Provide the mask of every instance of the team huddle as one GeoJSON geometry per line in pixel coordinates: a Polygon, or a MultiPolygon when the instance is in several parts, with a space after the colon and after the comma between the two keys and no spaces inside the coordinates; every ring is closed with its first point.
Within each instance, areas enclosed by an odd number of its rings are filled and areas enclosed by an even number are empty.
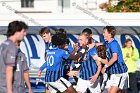
{"type": "Polygon", "coordinates": [[[105,88],[107,88],[107,92],[110,93],[116,93],[120,90],[127,89],[128,87],[128,80],[127,67],[124,62],[122,54],[121,49],[118,43],[114,38],[116,31],[115,27],[111,26],[105,26],[103,30],[103,35],[105,40],[103,42],[99,42],[94,39],[93,39],[91,30],[87,28],[83,30],[78,39],[76,44],[72,46],[68,39],[66,32],[64,29],[58,29],[55,34],[51,37],[51,35],[50,31],[47,27],[43,28],[40,32],[40,34],[45,41],[46,43],[46,50],[45,57],[46,61],[40,68],[38,72],[39,77],[41,75],[41,71],[45,69],[46,67],[46,73],[45,77],[46,83],[46,93],[89,93],[99,93],[103,92],[105,88]],[[68,79],[68,77],[74,77],[74,78],[77,83],[75,88],[72,86],[68,79]]]}
{"type": "MultiPolygon", "coordinates": [[[[118,42],[114,38],[117,31],[115,27],[111,26],[107,26],[103,28],[103,34],[104,40],[101,42],[96,41],[93,36],[91,30],[87,28],[83,30],[78,38],[77,42],[73,45],[71,44],[66,32],[64,29],[58,29],[54,35],[52,35],[50,29],[47,27],[42,28],[39,33],[45,42],[46,49],[44,56],[46,62],[39,68],[38,75],[41,76],[41,72],[46,69],[45,79],[46,85],[46,93],[103,93],[105,88],[107,91],[107,93],[121,93],[121,90],[128,89],[128,72],[127,74],[128,69],[123,59],[121,48],[118,42]],[[73,77],[76,82],[75,88],[69,81],[69,77],[73,77]]],[[[30,84],[28,68],[26,62],[26,58],[23,52],[19,49],[20,43],[26,34],[26,30],[28,27],[24,22],[18,21],[14,21],[9,24],[7,34],[7,40],[3,42],[0,46],[0,70],[0,93],[25,93],[25,83],[27,84],[29,91],[27,92],[32,93],[31,85],[30,84]]]]}

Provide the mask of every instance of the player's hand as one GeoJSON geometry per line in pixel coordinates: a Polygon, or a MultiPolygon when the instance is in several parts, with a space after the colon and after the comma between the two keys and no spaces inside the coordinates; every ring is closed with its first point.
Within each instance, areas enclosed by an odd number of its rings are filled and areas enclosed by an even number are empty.
{"type": "Polygon", "coordinates": [[[92,76],[90,80],[91,83],[93,83],[97,80],[98,76],[98,74],[97,76],[96,74],[92,76]]]}
{"type": "Polygon", "coordinates": [[[77,52],[78,50],[78,43],[76,43],[73,48],[75,49],[73,50],[77,52]]]}
{"type": "Polygon", "coordinates": [[[129,57],[131,55],[128,53],[126,53],[126,57],[129,57]]]}
{"type": "Polygon", "coordinates": [[[41,72],[42,71],[38,70],[38,73],[37,73],[40,78],[41,76],[41,72]]]}
{"type": "Polygon", "coordinates": [[[28,93],[33,93],[32,89],[28,89],[28,93]]]}
{"type": "Polygon", "coordinates": [[[72,77],[77,75],[78,73],[78,71],[70,71],[66,74],[70,77],[72,77]]]}

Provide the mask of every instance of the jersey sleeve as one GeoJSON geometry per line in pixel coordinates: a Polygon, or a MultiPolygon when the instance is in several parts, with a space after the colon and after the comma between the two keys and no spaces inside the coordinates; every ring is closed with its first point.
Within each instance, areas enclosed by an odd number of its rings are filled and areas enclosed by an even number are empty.
{"type": "Polygon", "coordinates": [[[70,54],[69,55],[68,51],[63,50],[62,58],[67,59],[69,58],[70,54]]]}
{"type": "Polygon", "coordinates": [[[68,51],[69,53],[73,52],[73,48],[70,42],[68,46],[68,51]]]}
{"type": "Polygon", "coordinates": [[[98,55],[97,51],[94,47],[89,53],[92,57],[93,56],[98,55]]]}
{"type": "Polygon", "coordinates": [[[23,54],[24,65],[23,69],[24,67],[24,71],[30,70],[29,69],[29,68],[27,64],[27,59],[25,55],[23,54]]]}
{"type": "Polygon", "coordinates": [[[12,45],[9,45],[9,47],[7,47],[7,50],[5,60],[5,64],[8,65],[12,66],[16,66],[16,62],[17,50],[16,46],[12,45]]]}
{"type": "Polygon", "coordinates": [[[38,69],[42,71],[43,70],[47,67],[47,62],[46,62],[38,69]]]}
{"type": "Polygon", "coordinates": [[[118,53],[119,52],[118,49],[119,51],[118,47],[119,49],[118,44],[117,42],[113,42],[112,41],[111,46],[112,53],[118,53]]]}

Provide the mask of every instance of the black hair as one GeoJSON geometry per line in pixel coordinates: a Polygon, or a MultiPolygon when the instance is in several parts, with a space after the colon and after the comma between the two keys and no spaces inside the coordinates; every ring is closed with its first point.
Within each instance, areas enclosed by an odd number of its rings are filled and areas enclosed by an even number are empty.
{"type": "Polygon", "coordinates": [[[23,29],[28,29],[28,25],[21,21],[13,21],[9,23],[7,33],[7,37],[9,37],[13,35],[17,32],[19,32],[23,29]]]}
{"type": "Polygon", "coordinates": [[[64,39],[62,34],[56,34],[52,36],[52,43],[53,45],[58,46],[66,44],[67,41],[65,37],[64,39]]]}
{"type": "Polygon", "coordinates": [[[63,34],[63,37],[67,38],[67,33],[65,29],[59,28],[61,29],[57,29],[56,32],[56,34],[63,34]]]}
{"type": "Polygon", "coordinates": [[[92,34],[92,30],[88,28],[86,28],[81,32],[84,33],[88,33],[90,36],[92,34]]]}
{"type": "Polygon", "coordinates": [[[92,37],[88,37],[88,44],[92,44],[93,40],[93,38],[92,37]]]}

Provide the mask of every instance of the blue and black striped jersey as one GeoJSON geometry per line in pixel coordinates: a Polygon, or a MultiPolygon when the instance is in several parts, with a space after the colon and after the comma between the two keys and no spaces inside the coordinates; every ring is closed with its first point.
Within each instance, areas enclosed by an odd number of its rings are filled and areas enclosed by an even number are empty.
{"type": "Polygon", "coordinates": [[[114,38],[111,42],[107,43],[106,44],[106,49],[107,47],[106,53],[108,61],[112,58],[113,53],[117,53],[118,58],[116,62],[115,62],[110,66],[107,68],[107,73],[112,74],[119,74],[127,72],[128,68],[127,70],[127,67],[124,62],[123,58],[122,51],[119,44],[118,43],[114,38]]]}
{"type": "Polygon", "coordinates": [[[85,80],[90,80],[91,76],[92,76],[96,73],[97,69],[97,66],[95,60],[91,57],[98,54],[97,53],[96,48],[93,48],[88,51],[87,52],[85,55],[86,55],[86,60],[83,60],[81,63],[80,75],[80,79],[81,78],[85,80]]]}
{"type": "Polygon", "coordinates": [[[62,62],[63,64],[63,59],[68,59],[68,58],[70,54],[65,50],[57,48],[54,48],[50,49],[47,53],[47,62],[46,60],[47,63],[46,76],[45,75],[46,81],[47,82],[54,82],[59,79],[62,75],[62,69],[61,69],[63,66],[62,62]]]}

